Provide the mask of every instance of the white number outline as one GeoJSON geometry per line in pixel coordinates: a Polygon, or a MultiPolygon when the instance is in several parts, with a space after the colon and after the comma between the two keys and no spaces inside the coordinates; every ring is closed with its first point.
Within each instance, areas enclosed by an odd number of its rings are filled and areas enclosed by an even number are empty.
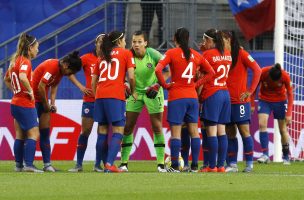
{"type": "Polygon", "coordinates": [[[17,74],[14,72],[12,72],[11,75],[11,83],[14,95],[15,94],[16,94],[20,92],[21,90],[20,84],[17,74]],[[15,83],[14,81],[15,78],[15,83]]]}
{"type": "Polygon", "coordinates": [[[224,86],[226,85],[226,81],[223,83],[218,83],[219,80],[225,77],[228,77],[228,73],[230,68],[230,65],[227,65],[227,71],[225,65],[221,65],[217,68],[217,72],[223,71],[223,73],[218,77],[214,79],[214,85],[217,86],[224,86]]]}
{"type": "Polygon", "coordinates": [[[188,79],[187,82],[189,85],[191,82],[192,77],[193,79],[193,62],[189,62],[189,63],[186,68],[183,72],[181,77],[183,78],[187,78],[188,79]],[[189,70],[189,74],[188,72],[189,70]]]}
{"type": "Polygon", "coordinates": [[[111,63],[106,62],[108,61],[103,60],[99,65],[99,69],[103,68],[102,69],[100,72],[100,74],[98,82],[106,81],[108,77],[109,80],[114,80],[118,77],[119,69],[119,60],[116,58],[112,58],[111,61],[111,63]],[[112,66],[112,62],[115,62],[115,71],[114,76],[111,76],[111,69],[113,65],[112,66]],[[107,70],[108,70],[107,78],[103,77],[102,78],[103,73],[107,70]],[[101,67],[105,66],[104,67],[104,68],[101,67]]]}

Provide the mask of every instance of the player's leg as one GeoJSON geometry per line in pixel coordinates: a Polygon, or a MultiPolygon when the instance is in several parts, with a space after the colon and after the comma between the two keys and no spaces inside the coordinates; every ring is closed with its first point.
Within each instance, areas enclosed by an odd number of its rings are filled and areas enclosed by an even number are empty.
{"type": "Polygon", "coordinates": [[[156,113],[150,114],[150,119],[152,127],[154,142],[154,147],[156,152],[156,156],[158,169],[159,172],[165,172],[164,166],[165,150],[165,140],[164,135],[162,129],[162,122],[163,114],[162,112],[160,113],[156,113]]]}
{"type": "Polygon", "coordinates": [[[165,148],[165,140],[163,132],[162,121],[163,117],[164,105],[164,97],[162,89],[157,95],[156,98],[152,99],[148,98],[145,94],[143,97],[144,103],[148,111],[150,116],[150,120],[152,127],[154,141],[154,145],[156,153],[157,164],[157,168],[159,172],[166,172],[165,167],[164,169],[165,148]]]}
{"type": "Polygon", "coordinates": [[[202,171],[203,169],[208,167],[209,165],[209,156],[208,139],[206,129],[204,124],[201,118],[201,125],[202,139],[202,143],[203,159],[203,166],[201,168],[202,171]]]}
{"type": "Polygon", "coordinates": [[[122,172],[122,170],[116,167],[114,164],[116,157],[121,148],[121,145],[123,137],[125,123],[126,117],[125,119],[126,106],[125,101],[114,99],[105,99],[105,101],[104,105],[107,122],[112,124],[112,136],[111,141],[109,145],[108,150],[107,160],[105,166],[105,172],[122,172]]]}
{"type": "Polygon", "coordinates": [[[272,106],[273,106],[273,110],[274,118],[278,120],[278,123],[281,136],[281,140],[283,157],[283,164],[286,165],[290,165],[289,152],[289,135],[287,129],[287,125],[285,119],[287,104],[286,100],[281,102],[273,103],[272,106]]]}
{"type": "Polygon", "coordinates": [[[253,149],[254,151],[253,139],[250,133],[249,121],[245,121],[243,122],[241,124],[241,122],[237,124],[240,133],[242,137],[243,142],[244,152],[246,163],[246,168],[242,171],[245,172],[251,172],[253,169],[253,149]]]}
{"type": "Polygon", "coordinates": [[[237,162],[238,148],[238,143],[237,136],[236,138],[237,132],[236,127],[234,123],[231,123],[226,125],[226,131],[228,139],[228,145],[226,162],[227,164],[226,172],[238,172],[237,162]]]}
{"type": "Polygon", "coordinates": [[[220,90],[218,93],[218,101],[220,106],[220,110],[219,115],[217,128],[218,148],[217,171],[220,172],[225,172],[224,164],[227,156],[228,140],[226,133],[226,124],[230,123],[231,113],[231,105],[229,92],[225,90],[220,90]]]}
{"type": "Polygon", "coordinates": [[[15,164],[16,162],[15,170],[16,172],[20,172],[22,171],[24,166],[23,167],[24,150],[24,146],[25,136],[17,121],[14,118],[14,125],[16,134],[16,138],[14,142],[14,146],[15,164]]]}
{"type": "Polygon", "coordinates": [[[95,162],[93,170],[97,172],[102,172],[101,164],[101,160],[105,166],[107,157],[108,151],[108,123],[105,114],[106,110],[104,110],[104,99],[96,99],[94,106],[94,121],[98,122],[97,136],[96,147],[96,155],[95,162]]]}
{"type": "Polygon", "coordinates": [[[129,159],[133,144],[134,137],[133,133],[136,123],[138,117],[140,113],[138,112],[131,112],[127,111],[126,114],[126,124],[124,128],[124,134],[121,147],[121,163],[119,167],[124,171],[128,171],[128,163],[129,159]]]}
{"type": "Polygon", "coordinates": [[[269,163],[270,159],[269,158],[269,149],[268,151],[269,138],[267,130],[267,126],[269,115],[271,111],[270,103],[260,100],[259,101],[259,106],[258,115],[259,127],[260,137],[259,135],[261,147],[263,155],[259,158],[256,160],[260,163],[269,163]]]}
{"type": "Polygon", "coordinates": [[[190,137],[188,129],[187,124],[183,124],[182,126],[181,135],[181,155],[184,161],[184,167],[183,171],[187,171],[186,172],[190,170],[189,163],[189,154],[191,141],[191,137],[190,137]]]}
{"type": "Polygon", "coordinates": [[[122,142],[121,157],[121,164],[119,167],[124,171],[128,171],[128,163],[130,155],[132,148],[134,136],[133,132],[139,115],[141,112],[144,105],[143,96],[145,95],[141,94],[138,94],[138,98],[135,102],[133,96],[130,96],[127,100],[126,111],[127,109],[126,116],[126,124],[124,130],[124,134],[122,142]]]}
{"type": "Polygon", "coordinates": [[[94,122],[93,117],[94,107],[94,103],[92,102],[84,102],[82,106],[82,121],[81,132],[78,138],[77,149],[77,162],[75,167],[69,170],[71,172],[79,172],[83,170],[82,165],[87,146],[89,136],[92,130],[92,129],[94,122]]]}

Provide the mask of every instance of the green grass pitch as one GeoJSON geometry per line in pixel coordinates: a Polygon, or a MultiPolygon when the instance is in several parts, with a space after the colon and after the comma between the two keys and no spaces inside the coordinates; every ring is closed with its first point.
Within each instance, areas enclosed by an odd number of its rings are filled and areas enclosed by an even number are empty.
{"type": "MultiPolygon", "coordinates": [[[[254,199],[285,199],[304,199],[304,163],[298,162],[293,163],[289,166],[283,166],[282,163],[259,164],[255,163],[254,172],[249,174],[242,173],[242,172],[230,174],[210,173],[160,173],[156,172],[156,166],[155,162],[138,161],[129,163],[129,168],[130,172],[118,174],[109,174],[92,172],[93,162],[84,162],[84,172],[78,173],[68,173],[67,170],[74,166],[74,162],[69,161],[53,162],[54,166],[62,170],[57,173],[46,173],[42,174],[26,173],[19,173],[13,172],[14,163],[10,162],[0,161],[0,200],[26,200],[30,199],[37,200],[74,200],[83,199],[88,200],[103,199],[107,200],[116,199],[122,200],[135,199],[151,199],[155,200],[164,199],[164,200],[171,199],[177,200],[200,199],[224,200],[229,199],[243,199],[247,200],[254,199]]],[[[36,162],[37,168],[42,168],[42,162],[36,162]]],[[[243,163],[240,163],[238,168],[243,170],[243,163]]]]}

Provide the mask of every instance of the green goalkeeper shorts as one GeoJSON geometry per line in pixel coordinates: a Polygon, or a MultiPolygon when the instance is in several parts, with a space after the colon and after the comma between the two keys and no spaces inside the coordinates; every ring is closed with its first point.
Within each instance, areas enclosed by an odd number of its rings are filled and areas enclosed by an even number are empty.
{"type": "Polygon", "coordinates": [[[164,94],[162,89],[160,89],[155,99],[151,99],[147,97],[145,93],[138,93],[138,97],[136,102],[134,102],[134,100],[133,96],[130,96],[127,100],[126,111],[132,112],[136,112],[140,113],[141,112],[144,105],[145,105],[147,109],[149,114],[160,113],[164,111],[164,94]]]}

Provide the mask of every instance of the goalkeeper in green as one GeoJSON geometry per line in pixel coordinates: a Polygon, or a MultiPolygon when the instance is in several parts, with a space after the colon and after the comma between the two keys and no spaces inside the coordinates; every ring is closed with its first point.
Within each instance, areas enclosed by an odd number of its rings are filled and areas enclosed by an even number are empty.
{"type": "MultiPolygon", "coordinates": [[[[157,163],[157,168],[159,172],[166,172],[164,167],[165,145],[164,135],[162,131],[162,123],[164,107],[164,93],[162,87],[156,82],[158,81],[155,74],[155,68],[158,62],[162,58],[162,54],[153,48],[148,47],[147,37],[143,31],[136,31],[132,37],[132,51],[135,61],[136,68],[135,71],[136,85],[137,101],[134,100],[133,96],[129,96],[127,100],[126,111],[126,124],[124,130],[124,135],[122,144],[120,169],[124,171],[128,171],[128,163],[133,143],[133,133],[138,117],[140,114],[144,105],[146,106],[150,117],[154,139],[154,145],[156,153],[157,163]]],[[[168,68],[164,73],[167,78],[169,77],[168,68]]]]}

